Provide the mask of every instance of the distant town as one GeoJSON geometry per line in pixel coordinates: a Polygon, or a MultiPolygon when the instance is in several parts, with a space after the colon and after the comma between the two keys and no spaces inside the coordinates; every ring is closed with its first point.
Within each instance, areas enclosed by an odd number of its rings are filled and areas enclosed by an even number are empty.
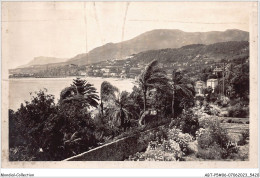
{"type": "MultiPolygon", "coordinates": [[[[20,72],[19,69],[10,70],[9,77],[12,78],[22,78],[26,77],[45,78],[58,77],[79,76],[102,77],[106,78],[110,77],[117,78],[131,78],[135,79],[141,72],[145,67],[146,63],[139,63],[133,59],[132,61],[133,56],[129,56],[128,58],[123,60],[113,59],[108,60],[93,64],[89,65],[81,66],[74,64],[69,64],[62,66],[58,66],[56,67],[45,65],[42,70],[41,66],[31,66],[27,68],[22,68],[20,72]]],[[[168,76],[172,76],[172,70],[180,70],[180,71],[191,68],[193,69],[193,72],[198,72],[203,67],[201,66],[214,68],[213,71],[215,73],[222,72],[222,68],[221,68],[212,60],[199,60],[201,61],[178,62],[171,63],[161,64],[168,76]]],[[[200,58],[199,54],[196,58],[200,58]]]]}

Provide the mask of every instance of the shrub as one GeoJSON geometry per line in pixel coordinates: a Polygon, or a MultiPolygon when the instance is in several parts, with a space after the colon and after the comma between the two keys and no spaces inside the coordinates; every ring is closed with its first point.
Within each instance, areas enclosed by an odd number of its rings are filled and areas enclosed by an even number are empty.
{"type": "Polygon", "coordinates": [[[241,138],[238,142],[237,144],[240,145],[244,145],[248,142],[245,141],[249,139],[249,130],[245,130],[247,131],[242,132],[241,138]]]}
{"type": "Polygon", "coordinates": [[[230,107],[229,112],[228,110],[229,117],[237,117],[244,118],[249,116],[249,108],[248,106],[246,107],[243,106],[242,103],[238,103],[234,106],[230,107]]]}
{"type": "Polygon", "coordinates": [[[207,114],[211,115],[211,109],[208,103],[207,103],[204,108],[204,112],[207,114]]]}
{"type": "Polygon", "coordinates": [[[189,150],[187,149],[188,145],[188,143],[192,141],[193,139],[193,137],[187,133],[184,134],[179,130],[175,128],[168,130],[168,139],[172,140],[178,143],[180,147],[182,152],[185,154],[189,154],[189,150]]]}
{"type": "Polygon", "coordinates": [[[218,118],[207,118],[209,119],[205,119],[203,124],[202,125],[204,129],[205,129],[204,134],[200,134],[198,138],[197,136],[199,147],[200,145],[203,149],[204,148],[211,146],[214,142],[223,148],[226,146],[229,140],[229,138],[226,130],[224,129],[220,126],[220,122],[216,119],[218,118]],[[202,144],[204,143],[210,143],[208,144],[202,144]],[[206,135],[208,136],[205,136],[206,135]]]}
{"type": "Polygon", "coordinates": [[[34,154],[36,153],[32,152],[30,151],[32,151],[29,146],[17,146],[15,147],[9,148],[9,161],[33,161],[35,159],[34,154]]]}
{"type": "Polygon", "coordinates": [[[200,147],[199,152],[197,155],[197,157],[208,159],[217,159],[221,158],[226,159],[232,157],[232,154],[237,153],[238,149],[236,143],[231,142],[227,132],[225,129],[221,128],[219,121],[215,118],[204,118],[203,122],[201,122],[201,126],[204,128],[200,128],[196,133],[196,137],[198,142],[199,149],[200,147]],[[211,154],[216,154],[214,155],[211,154]]]}
{"type": "Polygon", "coordinates": [[[138,141],[137,139],[138,144],[142,145],[146,145],[151,141],[156,142],[161,144],[163,141],[167,139],[167,132],[168,130],[164,127],[160,127],[153,130],[149,132],[151,133],[142,135],[140,134],[140,130],[138,130],[136,135],[137,135],[138,139],[137,137],[138,141]]]}
{"type": "Polygon", "coordinates": [[[222,158],[225,159],[234,159],[232,158],[236,157],[237,154],[239,149],[237,146],[237,143],[235,143],[231,141],[229,141],[225,149],[224,148],[224,152],[222,154],[222,158]]]}
{"type": "Polygon", "coordinates": [[[214,144],[212,145],[206,149],[203,149],[199,147],[197,154],[196,152],[196,157],[199,158],[212,160],[217,159],[215,160],[220,160],[222,157],[223,152],[224,152],[223,148],[222,148],[218,145],[216,144],[214,144]]]}
{"type": "Polygon", "coordinates": [[[210,146],[214,144],[214,141],[212,136],[209,130],[208,130],[201,128],[200,129],[200,130],[196,132],[196,135],[199,147],[203,149],[209,148],[210,146]]]}
{"type": "Polygon", "coordinates": [[[220,106],[224,107],[228,106],[229,102],[230,104],[230,99],[228,97],[222,96],[218,98],[215,102],[215,104],[216,104],[220,106]]]}
{"type": "Polygon", "coordinates": [[[178,127],[182,130],[183,133],[188,133],[192,135],[193,136],[195,136],[196,131],[198,130],[199,126],[198,116],[193,113],[192,110],[184,110],[182,114],[174,121],[175,123],[171,125],[174,125],[178,127]]]}
{"type": "Polygon", "coordinates": [[[229,120],[226,122],[231,123],[234,121],[232,119],[227,119],[229,120]]]}
{"type": "Polygon", "coordinates": [[[128,160],[131,161],[175,161],[182,160],[182,156],[183,154],[178,143],[172,140],[168,140],[168,141],[165,140],[161,143],[156,142],[158,141],[150,141],[146,151],[143,153],[139,153],[139,152],[131,156],[129,156],[128,160]]]}

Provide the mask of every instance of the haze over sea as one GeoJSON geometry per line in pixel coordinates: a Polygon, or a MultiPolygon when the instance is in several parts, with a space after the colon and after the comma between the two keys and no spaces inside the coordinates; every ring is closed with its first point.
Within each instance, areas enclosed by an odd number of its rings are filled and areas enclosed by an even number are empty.
{"type": "MultiPolygon", "coordinates": [[[[31,96],[29,92],[33,93],[40,90],[45,88],[49,91],[46,92],[55,96],[55,97],[56,104],[60,96],[60,92],[65,88],[71,85],[73,81],[76,77],[69,77],[65,78],[29,78],[9,79],[9,109],[17,110],[20,106],[20,105],[26,101],[30,101],[31,96]]],[[[109,82],[113,85],[117,87],[120,91],[126,91],[131,92],[134,85],[134,80],[132,79],[109,78],[92,77],[80,77],[86,79],[89,83],[93,84],[96,89],[99,94],[100,91],[101,84],[104,80],[109,82]]]]}

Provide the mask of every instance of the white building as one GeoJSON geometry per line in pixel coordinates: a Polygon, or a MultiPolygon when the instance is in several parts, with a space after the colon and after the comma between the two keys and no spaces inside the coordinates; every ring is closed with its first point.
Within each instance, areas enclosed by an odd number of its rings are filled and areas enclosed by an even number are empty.
{"type": "Polygon", "coordinates": [[[211,87],[213,89],[213,93],[218,84],[218,79],[208,79],[207,82],[207,87],[211,87]]]}
{"type": "Polygon", "coordinates": [[[88,74],[84,71],[79,71],[79,75],[84,76],[86,76],[88,74]]]}
{"type": "Polygon", "coordinates": [[[101,71],[105,73],[111,72],[110,71],[110,69],[106,68],[102,68],[101,71]]]}
{"type": "Polygon", "coordinates": [[[203,93],[205,88],[206,88],[205,82],[201,81],[197,81],[195,84],[195,87],[196,95],[201,96],[205,95],[203,94],[205,93],[203,93]]]}

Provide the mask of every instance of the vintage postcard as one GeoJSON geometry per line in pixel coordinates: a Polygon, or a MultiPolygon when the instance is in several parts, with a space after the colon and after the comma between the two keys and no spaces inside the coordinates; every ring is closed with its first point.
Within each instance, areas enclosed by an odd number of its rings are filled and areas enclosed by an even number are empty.
{"type": "Polygon", "coordinates": [[[2,168],[9,168],[257,168],[258,152],[258,43],[257,2],[110,2],[7,2],[2,2],[2,121],[2,168]]]}

